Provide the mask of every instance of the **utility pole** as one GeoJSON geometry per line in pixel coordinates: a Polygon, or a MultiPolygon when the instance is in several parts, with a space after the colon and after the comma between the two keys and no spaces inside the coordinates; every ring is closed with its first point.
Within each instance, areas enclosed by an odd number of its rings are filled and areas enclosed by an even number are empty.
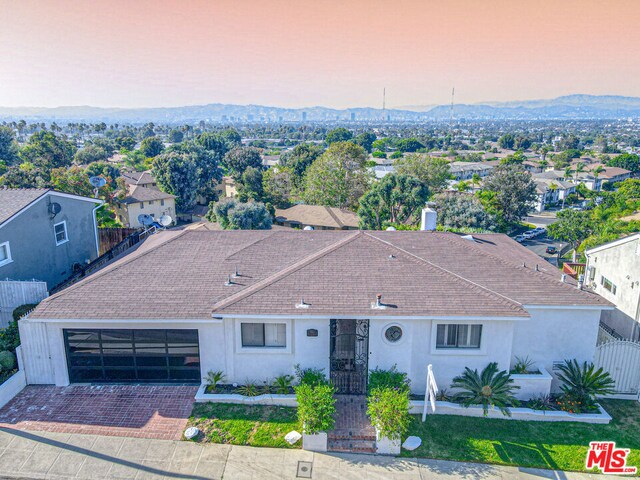
{"type": "Polygon", "coordinates": [[[383,87],[383,95],[382,110],[383,122],[386,121],[386,87],[383,87]]]}
{"type": "Polygon", "coordinates": [[[452,90],[451,98],[450,113],[450,131],[451,131],[453,124],[453,113],[454,103],[455,87],[453,87],[452,90]]]}

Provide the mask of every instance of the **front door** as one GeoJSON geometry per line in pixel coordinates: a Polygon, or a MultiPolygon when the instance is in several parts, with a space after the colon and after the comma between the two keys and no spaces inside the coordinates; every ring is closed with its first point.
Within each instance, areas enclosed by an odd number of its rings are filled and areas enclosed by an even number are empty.
{"type": "Polygon", "coordinates": [[[357,395],[366,394],[368,375],[368,344],[369,320],[341,319],[330,319],[330,378],[338,394],[353,394],[357,395]]]}

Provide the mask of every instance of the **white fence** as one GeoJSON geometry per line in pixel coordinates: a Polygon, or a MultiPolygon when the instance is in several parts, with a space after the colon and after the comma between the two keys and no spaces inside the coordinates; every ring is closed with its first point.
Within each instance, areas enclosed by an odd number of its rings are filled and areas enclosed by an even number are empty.
{"type": "Polygon", "coordinates": [[[8,280],[4,281],[0,281],[0,327],[6,327],[13,319],[12,314],[14,309],[25,304],[38,303],[48,296],[47,287],[46,282],[34,281],[17,281],[8,280]]]}
{"type": "Polygon", "coordinates": [[[597,346],[595,355],[594,362],[597,367],[601,367],[610,374],[615,381],[615,389],[617,394],[638,394],[640,391],[640,343],[626,340],[613,340],[597,346]]]}

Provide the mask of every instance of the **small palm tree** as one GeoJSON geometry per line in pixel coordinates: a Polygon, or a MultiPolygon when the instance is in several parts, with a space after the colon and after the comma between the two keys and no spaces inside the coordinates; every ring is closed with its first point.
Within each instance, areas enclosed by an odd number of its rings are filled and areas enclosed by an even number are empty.
{"type": "Polygon", "coordinates": [[[560,372],[557,376],[562,383],[561,389],[565,394],[575,398],[594,401],[597,395],[605,395],[614,393],[614,387],[615,383],[609,374],[601,368],[597,369],[593,363],[584,362],[581,366],[576,359],[566,361],[557,367],[560,372]]]}
{"type": "Polygon", "coordinates": [[[508,406],[518,404],[518,400],[513,396],[514,390],[521,388],[514,385],[514,381],[506,370],[498,371],[498,366],[496,362],[492,362],[485,367],[479,375],[478,369],[472,370],[467,366],[463,374],[454,378],[450,388],[461,390],[453,396],[453,400],[467,407],[471,405],[482,405],[484,416],[488,415],[489,407],[498,407],[503,414],[507,416],[512,416],[508,406]]]}

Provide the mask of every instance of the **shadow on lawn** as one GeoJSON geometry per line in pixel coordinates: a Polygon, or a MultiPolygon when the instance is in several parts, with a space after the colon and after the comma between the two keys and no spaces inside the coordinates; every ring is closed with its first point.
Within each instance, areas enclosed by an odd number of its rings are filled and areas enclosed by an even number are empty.
{"type": "MultiPolygon", "coordinates": [[[[502,461],[509,464],[518,464],[522,458],[529,458],[528,462],[531,462],[532,455],[537,455],[540,461],[535,463],[545,464],[546,468],[557,470],[559,467],[552,457],[553,450],[546,448],[543,444],[528,445],[517,443],[504,441],[500,442],[492,442],[494,449],[502,461]]],[[[548,478],[560,478],[562,477],[552,476],[548,478]]]]}

